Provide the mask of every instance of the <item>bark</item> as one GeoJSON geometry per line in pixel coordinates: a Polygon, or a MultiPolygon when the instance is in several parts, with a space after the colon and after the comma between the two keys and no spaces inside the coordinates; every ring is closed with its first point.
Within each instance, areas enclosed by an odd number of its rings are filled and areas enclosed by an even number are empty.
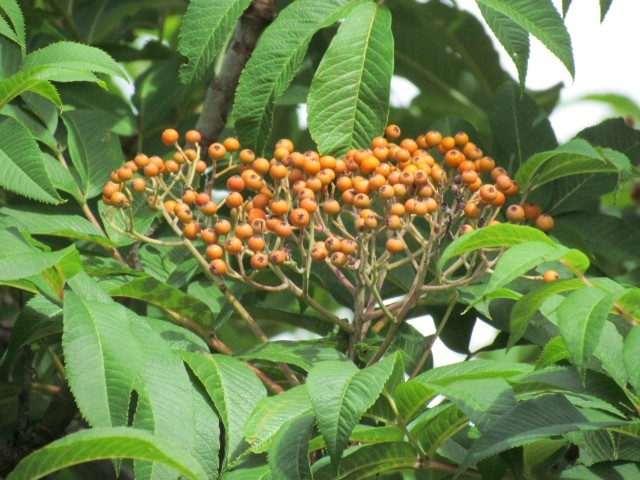
{"type": "Polygon", "coordinates": [[[205,147],[217,140],[227,122],[232,107],[235,91],[237,87],[240,75],[253,51],[260,36],[265,29],[272,21],[275,16],[274,0],[253,0],[250,6],[240,18],[225,56],[219,73],[214,79],[207,90],[202,111],[195,128],[202,134],[202,143],[205,147]]]}

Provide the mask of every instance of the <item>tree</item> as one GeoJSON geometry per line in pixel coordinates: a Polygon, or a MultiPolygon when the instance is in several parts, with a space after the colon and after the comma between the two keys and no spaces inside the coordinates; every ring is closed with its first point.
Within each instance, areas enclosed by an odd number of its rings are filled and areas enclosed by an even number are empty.
{"type": "MultiPolygon", "coordinates": [[[[10,479],[39,478],[62,469],[70,479],[135,474],[136,478],[499,478],[632,478],[638,474],[640,390],[640,304],[637,211],[631,191],[638,173],[640,133],[620,119],[606,120],[560,146],[546,115],[556,106],[561,86],[540,93],[525,90],[530,34],[539,39],[574,75],[570,41],[561,16],[549,1],[477,0],[485,21],[514,61],[520,78],[514,79],[500,67],[497,52],[478,18],[441,1],[262,0],[73,2],[0,0],[0,195],[0,282],[4,295],[0,372],[3,389],[0,473],[10,479]],[[389,107],[393,74],[409,79],[421,91],[408,108],[389,107]],[[485,322],[501,330],[492,345],[471,352],[469,342],[476,323],[485,322]],[[467,360],[434,369],[432,348],[438,338],[467,360]],[[426,315],[434,319],[436,334],[424,336],[406,320],[426,315]],[[309,112],[301,124],[301,105],[309,112]]],[[[600,1],[602,20],[612,2],[600,1]]]]}

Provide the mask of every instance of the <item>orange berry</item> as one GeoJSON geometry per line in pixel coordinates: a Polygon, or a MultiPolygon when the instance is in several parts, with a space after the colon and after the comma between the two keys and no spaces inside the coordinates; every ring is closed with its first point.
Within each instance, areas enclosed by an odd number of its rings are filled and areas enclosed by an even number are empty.
{"type": "Polygon", "coordinates": [[[454,135],[454,139],[455,143],[459,148],[463,148],[469,141],[469,135],[464,132],[460,131],[454,135]]]}
{"type": "Polygon", "coordinates": [[[189,190],[185,190],[181,197],[182,201],[186,204],[191,205],[196,202],[197,195],[195,191],[191,189],[187,189],[189,190]]]}
{"type": "MultiPolygon", "coordinates": [[[[310,217],[309,213],[306,209],[302,208],[297,208],[292,210],[289,217],[290,223],[295,226],[301,228],[306,227],[310,221],[310,217]]],[[[309,198],[305,200],[310,200],[309,198]]]]}
{"type": "Polygon", "coordinates": [[[425,140],[426,144],[430,147],[434,147],[438,145],[442,142],[443,138],[440,132],[433,130],[431,130],[425,134],[425,140]]]}
{"type": "Polygon", "coordinates": [[[252,228],[249,223],[239,223],[234,229],[234,234],[238,239],[244,240],[250,238],[254,233],[252,228]]]}
{"type": "Polygon", "coordinates": [[[558,273],[554,270],[547,270],[543,275],[543,279],[544,283],[549,283],[559,279],[560,277],[558,273]]]}
{"type": "Polygon", "coordinates": [[[463,224],[459,229],[459,231],[460,235],[464,235],[473,231],[474,229],[471,225],[467,224],[463,224]]]}
{"type": "MultiPolygon", "coordinates": [[[[213,228],[208,228],[204,230],[201,233],[200,237],[203,242],[208,245],[215,244],[218,242],[219,238],[218,234],[217,234],[213,228]]],[[[219,245],[218,248],[220,248],[219,245]]]]}
{"type": "Polygon", "coordinates": [[[484,201],[489,203],[495,200],[498,195],[498,191],[495,186],[486,184],[482,186],[479,191],[480,196],[484,201]]]}
{"type": "Polygon", "coordinates": [[[332,264],[333,265],[337,267],[341,267],[345,264],[347,260],[347,256],[342,252],[335,252],[331,255],[330,259],[332,264]]]}
{"type": "Polygon", "coordinates": [[[242,242],[239,238],[235,237],[229,237],[225,242],[225,251],[226,251],[230,254],[234,255],[239,253],[242,249],[242,242]]]}
{"type": "Polygon", "coordinates": [[[146,155],[142,153],[138,153],[134,158],[134,162],[138,168],[143,168],[149,163],[150,159],[146,155]]]}
{"type": "Polygon", "coordinates": [[[238,140],[236,138],[230,137],[228,138],[227,138],[223,141],[223,145],[227,151],[231,152],[235,152],[236,151],[240,148],[240,144],[238,140]]]}
{"type": "Polygon", "coordinates": [[[388,239],[386,243],[386,250],[393,254],[397,254],[403,252],[404,248],[404,242],[401,238],[395,237],[391,237],[393,238],[388,239]]]}
{"type": "Polygon", "coordinates": [[[540,214],[536,219],[535,223],[536,227],[545,232],[549,231],[553,228],[554,224],[554,220],[550,215],[546,214],[540,214]]]}
{"type": "Polygon", "coordinates": [[[170,146],[174,144],[178,141],[179,137],[179,135],[177,131],[173,129],[168,129],[164,130],[161,137],[162,141],[165,145],[170,146]]]}
{"type": "Polygon", "coordinates": [[[266,246],[265,241],[263,237],[259,235],[252,235],[248,240],[247,245],[249,249],[255,252],[261,251],[265,249],[266,246]]]}
{"type": "Polygon", "coordinates": [[[251,258],[250,263],[251,267],[255,270],[261,270],[267,268],[268,264],[269,264],[269,260],[268,256],[264,253],[260,252],[255,252],[251,258]]]}
{"type": "Polygon", "coordinates": [[[290,224],[285,222],[286,221],[282,221],[276,225],[274,229],[274,232],[278,237],[283,238],[287,238],[289,237],[294,233],[290,224]]]}
{"type": "Polygon", "coordinates": [[[126,196],[122,192],[116,191],[116,192],[112,194],[109,198],[109,204],[117,208],[121,208],[129,206],[129,202],[126,196]]]}
{"type": "Polygon", "coordinates": [[[274,215],[281,216],[286,214],[289,210],[289,204],[285,199],[281,199],[279,200],[275,200],[270,203],[269,207],[271,211],[274,215]]]}
{"type": "Polygon", "coordinates": [[[201,174],[205,173],[205,172],[207,168],[206,162],[202,161],[203,160],[198,160],[196,163],[195,169],[194,169],[196,173],[201,175],[201,174]]]}
{"type": "Polygon", "coordinates": [[[244,200],[243,195],[236,191],[233,191],[228,194],[225,201],[226,205],[230,208],[236,208],[242,205],[242,204],[244,200]]]}
{"type": "Polygon", "coordinates": [[[203,215],[207,216],[211,216],[215,214],[217,212],[218,208],[216,203],[214,202],[210,201],[201,206],[200,205],[200,210],[203,215]]]}
{"type": "Polygon", "coordinates": [[[286,254],[284,251],[280,250],[274,250],[269,256],[269,260],[271,264],[277,265],[281,265],[285,263],[286,259],[286,254]]]}
{"type": "Polygon", "coordinates": [[[397,125],[391,124],[386,127],[385,132],[385,136],[389,139],[394,140],[400,137],[401,133],[400,129],[397,125]]]}
{"type": "Polygon", "coordinates": [[[327,258],[328,254],[325,245],[321,242],[316,242],[312,247],[310,251],[311,257],[314,262],[323,262],[327,258]]]}
{"type": "Polygon", "coordinates": [[[536,220],[541,213],[541,211],[540,207],[536,204],[532,202],[528,202],[522,206],[524,210],[525,218],[528,220],[536,220]]]}
{"type": "Polygon", "coordinates": [[[138,193],[142,193],[145,192],[146,188],[146,183],[144,179],[140,178],[137,178],[132,180],[131,185],[134,191],[138,193]]]}
{"type": "Polygon", "coordinates": [[[209,270],[213,275],[217,276],[221,276],[227,273],[227,266],[225,262],[221,259],[214,259],[209,265],[209,270]]]}
{"type": "Polygon", "coordinates": [[[254,152],[252,150],[248,149],[244,149],[239,153],[238,157],[241,163],[245,164],[246,165],[250,164],[255,161],[256,157],[254,152]]]}
{"type": "Polygon", "coordinates": [[[185,225],[183,230],[184,236],[188,239],[193,240],[197,238],[201,230],[201,228],[198,222],[190,222],[185,225]]]}
{"type": "Polygon", "coordinates": [[[473,203],[469,203],[465,206],[464,211],[465,215],[467,218],[474,219],[478,218],[480,216],[481,212],[477,204],[473,203]]]}
{"type": "Polygon", "coordinates": [[[525,218],[525,213],[523,207],[517,204],[513,204],[508,207],[506,211],[506,216],[509,221],[513,223],[517,223],[521,221],[521,220],[525,218]]]}
{"type": "Polygon", "coordinates": [[[196,130],[189,130],[185,135],[185,140],[188,142],[186,143],[195,144],[201,141],[201,134],[196,130]]]}
{"type": "Polygon", "coordinates": [[[207,152],[210,158],[214,161],[219,160],[225,157],[227,150],[223,144],[217,143],[212,143],[208,148],[207,152]]]}
{"type": "Polygon", "coordinates": [[[220,219],[222,220],[219,220],[215,223],[213,229],[214,227],[215,232],[222,236],[226,235],[230,232],[232,227],[229,221],[225,219],[220,219]]]}

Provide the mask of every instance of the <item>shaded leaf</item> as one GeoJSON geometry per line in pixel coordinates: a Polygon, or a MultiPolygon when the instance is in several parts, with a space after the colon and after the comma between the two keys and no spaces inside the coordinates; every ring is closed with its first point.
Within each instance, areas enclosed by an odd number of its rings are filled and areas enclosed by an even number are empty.
{"type": "Polygon", "coordinates": [[[26,197],[47,203],[54,204],[60,203],[60,198],[57,194],[48,176],[41,152],[27,128],[11,117],[0,120],[0,169],[3,173],[0,177],[0,186],[26,197]]]}
{"type": "Polygon", "coordinates": [[[438,269],[442,269],[446,262],[455,257],[465,253],[484,248],[505,247],[510,247],[525,242],[536,242],[545,243],[549,245],[555,245],[553,241],[547,237],[547,235],[537,229],[530,227],[506,224],[500,224],[478,229],[458,238],[449,244],[442,254],[438,263],[438,269]]]}
{"type": "Polygon", "coordinates": [[[309,442],[312,436],[315,417],[310,413],[293,418],[286,422],[279,430],[274,437],[268,455],[269,464],[273,478],[280,478],[284,480],[312,480],[309,456],[309,442]]]}
{"type": "Polygon", "coordinates": [[[138,299],[175,312],[208,329],[212,328],[215,323],[215,315],[206,303],[173,287],[164,284],[153,277],[139,277],[109,292],[113,296],[133,298],[138,299]]]}
{"type": "Polygon", "coordinates": [[[328,459],[322,459],[313,465],[313,480],[357,479],[370,478],[381,472],[410,468],[418,469],[417,452],[408,442],[391,442],[360,446],[346,450],[343,458],[338,477],[328,459]]]}
{"type": "Polygon", "coordinates": [[[235,26],[244,9],[250,4],[250,0],[219,0],[215,2],[204,0],[196,0],[190,2],[183,17],[179,36],[178,49],[189,61],[180,68],[180,79],[187,87],[187,91],[191,91],[209,68],[218,54],[227,37],[235,26]]]}
{"type": "Polygon", "coordinates": [[[314,76],[308,98],[308,120],[310,133],[318,145],[318,150],[324,154],[344,154],[348,149],[368,147],[371,138],[381,134],[385,128],[388,112],[391,77],[393,70],[393,37],[391,33],[391,16],[386,7],[368,1],[356,7],[340,26],[314,76]]]}
{"type": "Polygon", "coordinates": [[[175,442],[157,437],[147,432],[125,427],[115,427],[111,428],[96,428],[75,432],[49,444],[43,448],[34,452],[22,460],[8,476],[6,480],[35,480],[67,467],[90,461],[113,458],[131,458],[159,462],[194,480],[203,480],[208,478],[202,467],[191,455],[175,442]]]}
{"type": "Polygon", "coordinates": [[[179,351],[178,353],[202,383],[215,406],[224,425],[226,446],[225,453],[225,458],[227,466],[235,459],[246,450],[248,446],[244,440],[243,428],[251,412],[261,399],[266,396],[266,389],[253,371],[240,361],[223,355],[209,355],[198,353],[179,351]]]}
{"type": "Polygon", "coordinates": [[[541,1],[537,0],[476,0],[478,4],[499,12],[541,41],[543,45],[561,61],[574,78],[575,70],[571,41],[561,17],[550,0],[541,1]]]}
{"type": "Polygon", "coordinates": [[[112,122],[99,111],[79,110],[73,110],[63,114],[62,118],[68,131],[68,145],[70,157],[82,181],[82,190],[87,199],[100,194],[112,170],[123,165],[123,157],[119,140],[111,131],[112,122]]]}
{"type": "Polygon", "coordinates": [[[257,345],[246,350],[236,352],[233,356],[245,360],[265,360],[277,363],[288,363],[299,367],[307,371],[311,370],[315,364],[325,361],[338,361],[349,362],[348,358],[333,346],[326,344],[321,341],[310,340],[308,341],[274,341],[257,345]]]}
{"type": "Polygon", "coordinates": [[[528,94],[519,90],[515,84],[509,82],[497,90],[492,108],[489,115],[489,121],[492,130],[494,142],[492,154],[499,164],[504,165],[507,171],[514,172],[532,155],[541,151],[554,149],[558,145],[551,125],[546,115],[528,94]]]}
{"type": "Polygon", "coordinates": [[[244,436],[251,445],[251,452],[260,453],[268,451],[274,436],[285,423],[295,418],[303,416],[312,411],[312,407],[307,390],[306,385],[299,385],[284,392],[283,394],[264,398],[259,401],[249,416],[244,426],[244,436]]]}
{"type": "Polygon", "coordinates": [[[348,10],[358,3],[347,0],[327,0],[319,3],[315,0],[300,0],[291,4],[279,13],[275,20],[262,35],[241,76],[234,103],[235,128],[242,144],[259,154],[263,153],[272,127],[275,102],[286,90],[295,75],[299,70],[312,37],[318,30],[332,24],[347,14],[348,10]]]}
{"type": "Polygon", "coordinates": [[[333,465],[337,469],[351,432],[367,409],[372,406],[380,394],[387,380],[391,375],[398,357],[394,355],[385,358],[380,362],[362,370],[349,363],[337,362],[324,362],[319,364],[311,370],[307,379],[307,387],[316,417],[319,429],[326,442],[333,465]]]}

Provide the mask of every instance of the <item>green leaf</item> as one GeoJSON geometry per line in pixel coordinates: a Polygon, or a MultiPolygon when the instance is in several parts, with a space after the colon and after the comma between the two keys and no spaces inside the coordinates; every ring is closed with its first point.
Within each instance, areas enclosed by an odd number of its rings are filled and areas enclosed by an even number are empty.
{"type": "Polygon", "coordinates": [[[566,345],[572,361],[584,375],[590,357],[594,353],[609,312],[613,305],[615,295],[595,287],[584,287],[573,292],[559,305],[557,310],[558,322],[558,327],[566,345]]]}
{"type": "Polygon", "coordinates": [[[5,118],[0,121],[0,169],[3,173],[0,177],[0,186],[26,197],[52,204],[59,204],[60,200],[48,176],[40,150],[27,128],[13,118],[5,118]]]}
{"type": "Polygon", "coordinates": [[[520,91],[514,83],[507,83],[496,91],[492,108],[489,115],[489,122],[492,130],[494,142],[492,153],[493,157],[509,171],[514,172],[532,155],[541,151],[557,148],[557,142],[551,125],[545,113],[526,92],[520,91]]]}
{"type": "MultiPolygon", "coordinates": [[[[180,288],[190,280],[200,267],[196,260],[184,246],[166,247],[148,244],[140,249],[140,257],[141,263],[145,272],[166,284],[176,288],[180,288]]],[[[215,298],[218,295],[209,291],[207,295],[215,298]]],[[[151,217],[147,224],[151,225],[154,217],[151,217]]],[[[138,231],[145,231],[148,226],[141,230],[137,228],[138,231]]],[[[216,289],[215,285],[211,285],[211,289],[216,289]]],[[[191,295],[197,296],[197,292],[191,295]]]]}
{"type": "Polygon", "coordinates": [[[532,317],[550,296],[565,292],[572,291],[585,285],[580,279],[564,279],[549,283],[545,283],[535,288],[516,302],[511,311],[510,322],[510,334],[508,348],[513,347],[524,334],[532,317]]]}
{"type": "Polygon", "coordinates": [[[48,211],[41,209],[37,212],[32,211],[28,208],[20,207],[13,208],[5,207],[0,209],[0,223],[7,227],[13,226],[23,231],[27,231],[33,235],[47,235],[86,240],[105,246],[113,245],[97,227],[84,218],[77,215],[58,213],[54,210],[48,211]]]}
{"type": "Polygon", "coordinates": [[[68,143],[69,153],[82,182],[82,189],[87,199],[100,194],[112,170],[119,167],[123,164],[123,157],[119,139],[111,131],[111,120],[98,111],[78,110],[72,110],[61,115],[68,131],[68,143]]]}
{"type": "MultiPolygon", "coordinates": [[[[640,131],[630,127],[626,124],[623,118],[616,118],[606,120],[592,127],[586,128],[578,133],[577,137],[586,139],[590,144],[614,149],[624,154],[631,160],[634,165],[640,164],[640,131]]],[[[636,104],[636,108],[640,108],[636,104]]]]}
{"type": "Polygon", "coordinates": [[[93,426],[119,426],[128,424],[130,394],[136,377],[143,362],[143,354],[131,328],[128,312],[124,307],[114,302],[107,303],[68,292],[65,294],[64,311],[64,330],[62,343],[68,382],[79,409],[85,419],[93,426]]]}
{"type": "Polygon", "coordinates": [[[137,133],[142,136],[145,142],[143,146],[148,143],[157,144],[158,140],[158,129],[171,122],[175,122],[175,118],[178,114],[176,109],[185,90],[175,73],[179,64],[179,59],[175,55],[165,60],[153,62],[151,66],[134,80],[135,92],[131,99],[138,112],[136,123],[137,133]]]}
{"type": "Polygon", "coordinates": [[[559,478],[563,480],[609,480],[614,478],[625,479],[629,479],[640,476],[640,465],[636,462],[628,463],[604,463],[588,467],[581,465],[577,465],[565,470],[561,473],[559,478]]]}
{"type": "Polygon", "coordinates": [[[68,193],[78,200],[79,197],[78,186],[75,181],[69,170],[62,166],[59,161],[50,155],[45,153],[42,153],[44,163],[47,174],[52,184],[56,189],[68,193]]]}
{"type": "Polygon", "coordinates": [[[53,252],[44,252],[37,249],[25,241],[25,240],[14,228],[0,230],[0,244],[4,247],[0,252],[0,281],[23,279],[37,274],[54,265],[75,250],[75,246],[71,245],[64,249],[53,252]]]}
{"type": "Polygon", "coordinates": [[[0,8],[6,15],[13,27],[14,39],[20,46],[23,57],[25,53],[26,41],[25,24],[23,15],[20,7],[16,0],[3,0],[0,3],[0,8]]]}
{"type": "Polygon", "coordinates": [[[550,0],[476,0],[477,3],[502,14],[538,39],[552,53],[562,62],[572,76],[575,77],[575,68],[570,37],[561,17],[550,0]]]}
{"type": "Polygon", "coordinates": [[[609,173],[617,174],[621,177],[628,176],[632,166],[627,159],[621,163],[615,158],[600,153],[585,141],[580,139],[574,139],[554,150],[537,154],[527,160],[518,171],[515,179],[525,191],[532,191],[549,182],[565,177],[589,173],[596,173],[600,174],[609,173]]]}
{"type": "Polygon", "coordinates": [[[428,409],[416,418],[414,422],[408,427],[411,434],[419,443],[425,452],[430,452],[430,456],[437,451],[439,447],[469,423],[466,415],[454,404],[446,403],[428,409]]]}
{"type": "Polygon", "coordinates": [[[578,248],[588,254],[595,262],[600,263],[604,259],[617,262],[624,262],[631,259],[640,260],[640,252],[635,247],[640,241],[640,229],[620,218],[595,212],[573,212],[555,217],[554,234],[563,244],[578,248]]]}
{"type": "Polygon", "coordinates": [[[298,366],[306,371],[311,370],[315,364],[325,361],[338,361],[349,362],[348,358],[341,352],[334,347],[317,340],[311,340],[307,341],[274,341],[257,345],[246,350],[234,353],[234,357],[246,360],[265,360],[277,363],[287,363],[298,366]]]}
{"type": "Polygon", "coordinates": [[[601,424],[591,424],[586,417],[561,394],[552,394],[522,402],[491,425],[471,447],[458,470],[460,472],[483,459],[511,448],[531,443],[538,440],[573,431],[599,428],[601,424]]]}
{"type": "Polygon", "coordinates": [[[504,286],[532,269],[538,265],[545,262],[557,260],[566,256],[571,251],[560,245],[550,245],[546,243],[536,241],[532,241],[512,246],[503,253],[496,266],[489,282],[486,288],[486,293],[490,293],[504,286]]]}
{"type": "MultiPolygon", "coordinates": [[[[33,138],[55,151],[57,148],[57,142],[52,132],[46,128],[38,118],[27,110],[21,107],[16,103],[11,103],[6,105],[0,110],[0,114],[14,118],[29,130],[33,138]]],[[[23,95],[27,95],[26,91],[23,95]]]]}
{"type": "Polygon", "coordinates": [[[263,466],[244,468],[239,468],[236,470],[229,472],[222,473],[221,480],[272,480],[271,473],[270,469],[268,465],[261,465],[263,466]]]}
{"type": "Polygon", "coordinates": [[[507,16],[480,3],[479,2],[478,6],[483,17],[514,63],[518,72],[519,81],[521,90],[524,90],[530,51],[529,32],[507,16]]]}
{"type": "MultiPolygon", "coordinates": [[[[365,443],[383,443],[397,441],[401,441],[404,437],[404,433],[398,426],[373,427],[366,425],[358,424],[349,437],[350,442],[365,443]]],[[[326,448],[326,444],[323,437],[319,436],[310,441],[309,447],[309,452],[326,448]]]]}
{"type": "Polygon", "coordinates": [[[315,416],[311,413],[305,415],[301,415],[290,420],[283,425],[275,435],[269,452],[268,459],[272,477],[285,480],[312,480],[309,456],[309,443],[312,436],[315,416]]]}
{"type": "Polygon", "coordinates": [[[92,77],[98,79],[91,73],[100,73],[117,76],[123,79],[128,80],[126,75],[119,65],[105,52],[92,46],[71,42],[57,42],[46,46],[27,55],[21,70],[27,71],[31,69],[41,69],[39,76],[43,79],[62,82],[75,81],[86,81],[92,77]]]}
{"type": "Polygon", "coordinates": [[[375,478],[378,473],[410,468],[416,469],[420,467],[415,449],[407,442],[391,442],[360,446],[346,450],[340,469],[338,477],[333,467],[326,459],[322,459],[313,465],[313,480],[327,480],[346,479],[350,480],[370,478],[375,478]]]}
{"type": "Polygon", "coordinates": [[[640,355],[638,354],[640,351],[640,326],[634,326],[628,334],[624,342],[623,353],[622,351],[624,365],[631,384],[636,391],[636,393],[640,393],[640,355]]]}
{"type": "Polygon", "coordinates": [[[349,149],[368,147],[371,138],[382,133],[386,124],[389,105],[390,86],[393,69],[393,37],[391,33],[391,15],[386,7],[368,1],[356,7],[340,26],[314,76],[308,98],[308,120],[310,132],[321,153],[338,155],[346,153],[349,149]]]}
{"type": "Polygon", "coordinates": [[[465,253],[484,248],[509,247],[525,242],[535,241],[551,245],[555,245],[553,241],[547,237],[547,235],[539,230],[531,227],[507,224],[499,224],[477,229],[459,238],[450,243],[442,254],[438,263],[438,269],[441,270],[448,260],[465,253]]]}
{"type": "Polygon", "coordinates": [[[451,383],[466,380],[497,378],[507,378],[532,371],[533,367],[527,364],[509,363],[487,360],[474,360],[474,361],[458,363],[436,368],[423,373],[405,383],[398,385],[394,392],[395,401],[399,412],[404,420],[408,421],[432,399],[437,395],[436,385],[447,385],[451,383]]]}
{"type": "Polygon", "coordinates": [[[350,433],[363,415],[375,402],[393,371],[398,355],[393,355],[365,369],[360,370],[352,364],[341,362],[324,362],[319,364],[311,370],[307,379],[307,387],[317,420],[319,430],[326,442],[333,465],[337,469],[343,451],[346,447],[350,433]]]}
{"type": "Polygon", "coordinates": [[[111,296],[133,298],[147,302],[162,308],[166,308],[190,319],[196,323],[210,330],[215,323],[216,316],[206,303],[173,287],[167,285],[152,277],[147,276],[134,279],[126,284],[119,287],[109,292],[111,296]]]}
{"type": "Polygon", "coordinates": [[[201,381],[214,404],[224,425],[226,446],[225,455],[227,466],[235,459],[246,450],[248,446],[244,440],[243,429],[251,412],[261,399],[266,396],[266,389],[253,371],[240,361],[223,355],[208,355],[200,353],[186,352],[177,352],[201,381]]]}
{"type": "Polygon", "coordinates": [[[48,300],[42,295],[37,295],[27,302],[26,306],[21,310],[12,328],[8,344],[4,353],[0,359],[0,366],[7,360],[12,361],[17,352],[23,347],[48,336],[62,333],[61,308],[48,300]]]}
{"type": "Polygon", "coordinates": [[[234,106],[235,128],[242,144],[259,154],[263,153],[272,128],[275,102],[285,91],[300,68],[311,39],[318,30],[332,24],[344,16],[359,1],[341,0],[328,0],[321,2],[314,0],[297,0],[280,12],[274,21],[262,35],[241,76],[236,94],[234,106]]]}
{"type": "Polygon", "coordinates": [[[516,397],[506,380],[502,378],[486,378],[484,379],[462,380],[443,385],[434,385],[434,390],[443,395],[457,406],[480,430],[484,430],[517,405],[516,397]]]}
{"type": "Polygon", "coordinates": [[[629,381],[629,377],[624,365],[623,352],[624,338],[618,331],[615,325],[610,322],[605,322],[604,326],[594,353],[595,357],[599,360],[602,367],[618,385],[625,389],[629,381]]]}
{"type": "Polygon", "coordinates": [[[541,369],[554,364],[562,360],[569,358],[569,353],[567,350],[566,345],[562,337],[558,336],[550,340],[544,347],[536,363],[536,369],[541,369]]]}
{"type": "Polygon", "coordinates": [[[600,8],[600,21],[603,22],[606,16],[613,1],[614,0],[599,0],[600,8]]]}
{"type": "Polygon", "coordinates": [[[6,480],[35,480],[67,467],[95,460],[119,458],[132,458],[157,462],[175,470],[188,478],[195,480],[204,480],[208,478],[202,467],[192,456],[177,443],[158,437],[146,432],[126,427],[116,427],[112,428],[96,428],[78,431],[51,443],[45,447],[32,453],[21,461],[9,475],[6,480]]]}
{"type": "Polygon", "coordinates": [[[287,421],[302,416],[312,411],[312,408],[308,394],[306,385],[302,384],[286,391],[283,394],[264,398],[259,401],[248,418],[244,426],[244,436],[251,445],[251,451],[255,453],[262,453],[268,451],[274,436],[287,421]]]}
{"type": "MultiPolygon", "coordinates": [[[[133,335],[139,345],[143,357],[134,387],[138,395],[138,399],[133,424],[134,428],[152,431],[155,435],[174,441],[187,451],[192,451],[195,439],[195,414],[192,401],[193,387],[184,363],[172,350],[170,346],[144,319],[131,316],[130,327],[133,335]]],[[[165,466],[138,460],[135,463],[136,478],[141,479],[157,477],[167,470],[165,466]]],[[[178,478],[174,474],[167,478],[178,478]]]]}
{"type": "Polygon", "coordinates": [[[191,91],[210,67],[218,54],[228,36],[236,25],[238,19],[242,13],[250,5],[250,0],[219,0],[215,2],[204,0],[195,0],[190,2],[183,17],[179,36],[178,51],[187,58],[188,62],[180,68],[180,81],[187,86],[187,92],[191,91]]]}

